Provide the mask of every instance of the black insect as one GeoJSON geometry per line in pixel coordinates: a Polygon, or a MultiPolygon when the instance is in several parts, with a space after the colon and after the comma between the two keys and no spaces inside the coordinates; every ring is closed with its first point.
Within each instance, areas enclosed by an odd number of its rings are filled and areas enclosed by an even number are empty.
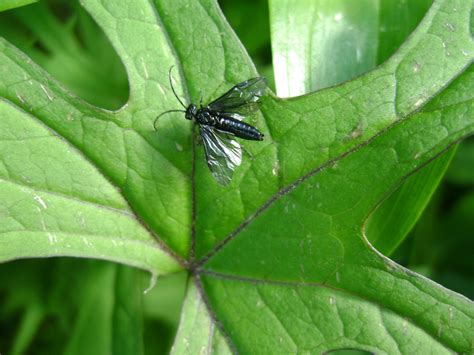
{"type": "Polygon", "coordinates": [[[262,141],[264,136],[258,129],[242,121],[246,117],[258,110],[258,101],[265,92],[267,85],[266,79],[262,77],[252,78],[236,85],[220,97],[205,106],[201,103],[199,108],[193,103],[186,107],[176,94],[171,79],[171,67],[169,73],[170,85],[175,96],[185,110],[169,110],[159,115],[156,119],[154,125],[156,130],[156,122],[162,115],[173,112],[184,112],[186,119],[191,120],[199,126],[200,132],[204,145],[207,164],[214,178],[222,185],[226,185],[231,181],[234,169],[241,164],[242,152],[241,146],[233,137],[238,137],[244,139],[262,141]]]}

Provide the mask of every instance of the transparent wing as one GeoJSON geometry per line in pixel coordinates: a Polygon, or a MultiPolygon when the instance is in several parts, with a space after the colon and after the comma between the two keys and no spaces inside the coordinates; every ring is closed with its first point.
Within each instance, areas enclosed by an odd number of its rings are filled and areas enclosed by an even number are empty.
{"type": "Polygon", "coordinates": [[[240,112],[244,114],[258,110],[258,105],[257,103],[260,98],[265,92],[267,85],[266,79],[262,77],[258,77],[247,80],[236,85],[220,97],[208,105],[209,109],[216,112],[240,112]]]}
{"type": "Polygon", "coordinates": [[[201,125],[200,128],[200,133],[204,143],[206,158],[208,166],[213,176],[221,185],[226,185],[231,181],[233,173],[236,167],[240,165],[242,154],[240,144],[233,139],[231,135],[218,131],[209,126],[201,125]]]}

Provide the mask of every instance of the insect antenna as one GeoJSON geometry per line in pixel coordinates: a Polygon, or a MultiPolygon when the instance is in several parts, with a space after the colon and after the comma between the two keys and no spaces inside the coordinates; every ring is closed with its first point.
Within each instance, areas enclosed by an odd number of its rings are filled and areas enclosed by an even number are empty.
{"type": "Polygon", "coordinates": [[[176,93],[176,92],[173,85],[171,77],[171,72],[174,67],[174,65],[172,65],[169,70],[169,79],[170,85],[174,95],[176,98],[185,109],[186,109],[186,107],[180,99],[176,93]]]}
{"type": "Polygon", "coordinates": [[[156,123],[160,117],[166,114],[174,112],[186,112],[185,110],[175,109],[171,110],[169,110],[164,112],[157,116],[155,120],[153,125],[155,130],[157,130],[156,127],[156,123]]]}
{"type": "MultiPolygon", "coordinates": [[[[169,70],[169,80],[172,91],[174,95],[181,105],[186,109],[186,107],[182,101],[181,101],[176,92],[173,85],[172,80],[171,74],[172,70],[174,67],[174,65],[172,65],[169,70]]],[[[156,131],[156,123],[160,117],[164,115],[165,114],[175,112],[186,112],[185,110],[173,109],[174,110],[169,110],[164,112],[157,116],[155,120],[153,125],[156,131]]]]}

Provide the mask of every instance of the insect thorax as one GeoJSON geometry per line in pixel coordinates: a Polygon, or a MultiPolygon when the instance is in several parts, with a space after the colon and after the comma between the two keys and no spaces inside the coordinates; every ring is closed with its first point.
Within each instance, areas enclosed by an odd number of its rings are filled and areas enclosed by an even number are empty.
{"type": "Polygon", "coordinates": [[[200,124],[210,125],[212,126],[216,124],[216,122],[217,118],[205,107],[200,109],[196,112],[195,118],[196,122],[200,124]]]}

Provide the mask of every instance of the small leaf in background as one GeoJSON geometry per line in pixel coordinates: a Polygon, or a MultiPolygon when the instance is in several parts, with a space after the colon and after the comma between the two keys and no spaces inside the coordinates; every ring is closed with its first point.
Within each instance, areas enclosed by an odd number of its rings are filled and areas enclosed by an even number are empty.
{"type": "Polygon", "coordinates": [[[186,298],[183,305],[179,329],[176,335],[176,340],[170,354],[187,354],[199,352],[200,353],[207,353],[230,354],[232,353],[230,348],[223,336],[216,321],[210,316],[206,303],[197,287],[195,280],[190,279],[188,285],[186,293],[186,298]]]}
{"type": "Polygon", "coordinates": [[[145,324],[144,334],[145,354],[169,353],[176,335],[183,301],[186,290],[187,276],[186,272],[182,272],[158,279],[156,285],[144,295],[144,308],[145,324]]]}
{"type": "Polygon", "coordinates": [[[36,2],[38,0],[3,0],[0,4],[0,12],[20,7],[31,4],[36,2]]]}
{"type": "Polygon", "coordinates": [[[474,186],[474,169],[472,168],[474,165],[474,139],[468,138],[460,144],[459,148],[456,155],[451,164],[447,173],[447,177],[448,181],[454,184],[462,186],[474,186]]]}
{"type": "Polygon", "coordinates": [[[118,109],[125,103],[128,95],[128,83],[123,65],[104,34],[91,18],[77,2],[66,3],[42,1],[36,4],[2,14],[0,14],[0,33],[44,68],[54,77],[60,81],[75,94],[89,102],[107,109],[118,109]]]}

